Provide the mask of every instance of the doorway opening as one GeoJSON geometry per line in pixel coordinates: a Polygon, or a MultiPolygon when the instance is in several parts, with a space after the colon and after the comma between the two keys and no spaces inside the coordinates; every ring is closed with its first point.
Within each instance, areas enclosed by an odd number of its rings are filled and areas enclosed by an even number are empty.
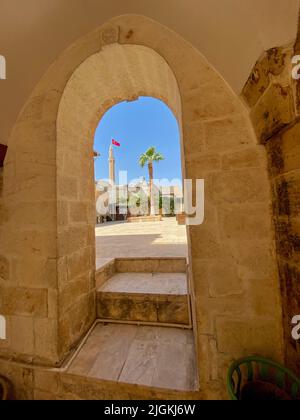
{"type": "Polygon", "coordinates": [[[186,258],[188,253],[186,228],[180,218],[183,208],[183,199],[180,136],[180,132],[177,121],[172,112],[162,101],[149,97],[141,97],[136,101],[119,103],[106,112],[96,129],[94,147],[97,153],[95,161],[96,209],[96,250],[97,268],[112,258],[179,257],[186,258]]]}

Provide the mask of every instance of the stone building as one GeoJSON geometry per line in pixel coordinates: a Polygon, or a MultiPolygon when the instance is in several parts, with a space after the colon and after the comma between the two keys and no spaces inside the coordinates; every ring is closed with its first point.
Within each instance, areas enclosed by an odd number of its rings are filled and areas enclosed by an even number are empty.
{"type": "MultiPolygon", "coordinates": [[[[7,80],[0,80],[0,103],[1,109],[0,142],[8,147],[0,177],[0,315],[6,322],[6,339],[0,339],[0,373],[13,381],[18,399],[110,399],[159,398],[226,399],[226,371],[234,360],[253,354],[263,356],[284,364],[300,376],[300,342],[291,337],[292,317],[300,314],[300,233],[299,229],[300,189],[300,83],[295,76],[295,56],[300,55],[299,0],[246,0],[239,2],[212,0],[151,0],[113,1],[72,0],[72,12],[69,2],[4,0],[0,20],[0,38],[7,65],[7,80]],[[94,132],[101,118],[108,109],[121,101],[135,99],[141,96],[152,96],[165,102],[176,116],[181,130],[182,160],[185,178],[205,179],[205,223],[188,227],[189,247],[188,267],[180,261],[119,261],[96,274],[95,262],[95,188],[92,165],[94,132]],[[74,374],[68,370],[70,360],[79,349],[97,318],[97,287],[114,270],[131,272],[142,268],[152,273],[158,267],[163,271],[188,272],[191,305],[189,330],[195,343],[196,364],[193,370],[198,379],[192,388],[184,391],[112,380],[102,381],[83,374],[74,374]]],[[[112,370],[103,360],[98,360],[102,367],[112,370]]],[[[175,373],[165,370],[164,379],[175,373]]],[[[126,338],[120,326],[118,337],[126,338]]]]}

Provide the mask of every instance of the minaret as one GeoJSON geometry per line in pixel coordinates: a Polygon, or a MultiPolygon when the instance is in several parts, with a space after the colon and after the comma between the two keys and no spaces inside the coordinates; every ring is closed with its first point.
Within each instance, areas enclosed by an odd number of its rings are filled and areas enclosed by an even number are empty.
{"type": "Polygon", "coordinates": [[[115,178],[115,160],[113,152],[113,147],[111,144],[109,152],[109,181],[114,184],[115,184],[116,179],[115,178]]]}

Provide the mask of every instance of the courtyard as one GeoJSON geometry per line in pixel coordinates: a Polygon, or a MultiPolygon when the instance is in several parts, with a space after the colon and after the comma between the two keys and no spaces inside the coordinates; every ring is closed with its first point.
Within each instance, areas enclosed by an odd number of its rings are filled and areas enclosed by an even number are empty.
{"type": "Polygon", "coordinates": [[[98,268],[115,258],[129,258],[152,257],[187,257],[188,253],[186,227],[177,224],[176,218],[165,218],[160,222],[143,222],[137,223],[113,222],[101,225],[96,228],[96,259],[98,268]]]}

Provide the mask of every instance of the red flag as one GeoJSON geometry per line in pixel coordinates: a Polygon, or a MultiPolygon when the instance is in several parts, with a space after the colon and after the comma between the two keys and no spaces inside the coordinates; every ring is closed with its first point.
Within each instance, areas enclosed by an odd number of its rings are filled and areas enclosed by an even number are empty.
{"type": "Polygon", "coordinates": [[[121,145],[120,143],[113,139],[112,142],[112,144],[118,147],[122,146],[121,145]]]}

